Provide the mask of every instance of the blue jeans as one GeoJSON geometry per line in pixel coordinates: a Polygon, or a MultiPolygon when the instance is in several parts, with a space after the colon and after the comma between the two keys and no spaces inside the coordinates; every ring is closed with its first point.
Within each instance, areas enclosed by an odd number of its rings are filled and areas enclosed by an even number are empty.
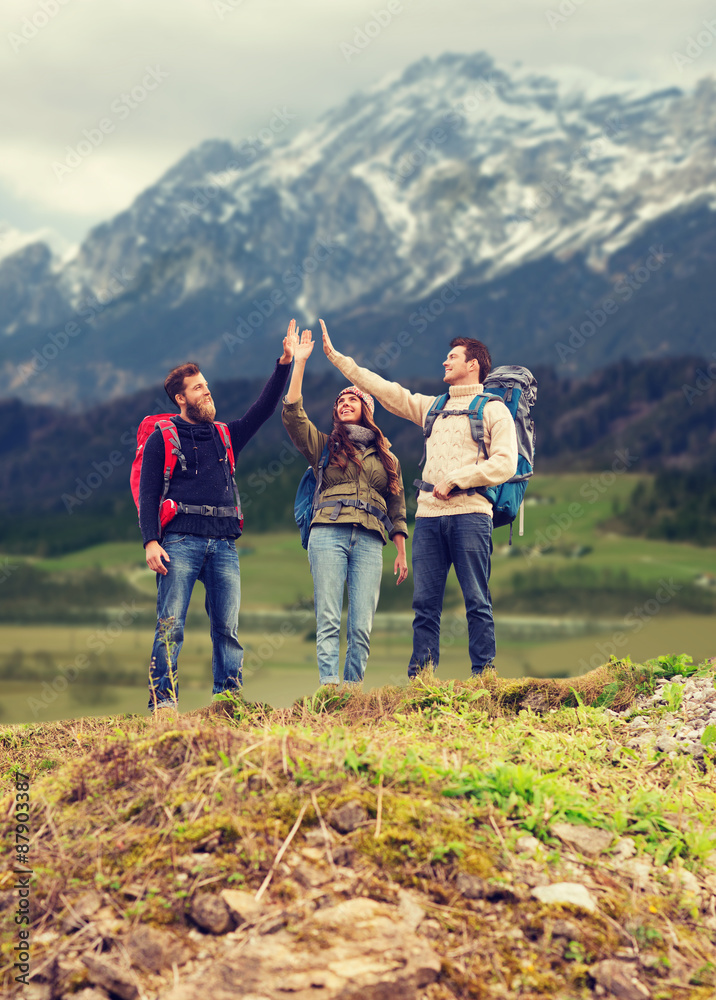
{"type": "Polygon", "coordinates": [[[408,668],[408,675],[412,678],[431,661],[436,668],[439,660],[440,624],[445,587],[449,569],[453,565],[465,600],[472,674],[480,674],[486,665],[491,665],[495,655],[494,625],[490,593],[488,585],[491,565],[492,543],[492,518],[486,514],[471,513],[434,517],[416,517],[412,546],[414,632],[413,651],[408,668]]]}
{"type": "Polygon", "coordinates": [[[343,680],[348,683],[358,683],[363,680],[369,651],[371,629],[378,601],[382,574],[382,557],[383,543],[378,534],[352,524],[316,525],[311,529],[308,546],[308,556],[314,583],[314,598],[317,626],[317,655],[320,684],[339,682],[339,641],[344,587],[347,582],[348,596],[347,648],[343,680]]]}
{"type": "Polygon", "coordinates": [[[240,599],[240,580],[238,556],[233,539],[214,538],[168,532],[161,543],[170,557],[166,575],[157,574],[157,621],[149,675],[150,709],[176,703],[178,695],[177,659],[183,643],[185,621],[192,591],[197,579],[204,584],[206,592],[205,606],[209,617],[213,650],[212,662],[214,694],[239,688],[242,682],[243,649],[238,640],[238,622],[240,599]]]}

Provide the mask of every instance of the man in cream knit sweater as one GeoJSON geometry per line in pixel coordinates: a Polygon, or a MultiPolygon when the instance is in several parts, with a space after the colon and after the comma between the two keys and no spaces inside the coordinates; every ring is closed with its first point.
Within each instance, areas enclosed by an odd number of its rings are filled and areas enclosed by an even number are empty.
{"type": "MultiPolygon", "coordinates": [[[[426,458],[422,476],[426,484],[434,484],[432,491],[420,490],[412,546],[414,589],[413,651],[407,671],[411,678],[429,664],[438,665],[441,614],[447,575],[453,564],[465,601],[472,675],[494,666],[495,646],[494,625],[489,584],[492,548],[492,508],[490,502],[472,488],[499,485],[514,476],[517,466],[517,442],[514,421],[502,400],[491,400],[484,408],[484,453],[473,439],[467,415],[439,416],[426,443],[426,458]]],[[[427,412],[438,397],[412,393],[397,383],[386,380],[334,350],[322,319],[324,350],[328,358],[350,382],[374,396],[388,411],[423,426],[427,412]]],[[[444,382],[449,385],[449,398],[442,413],[467,410],[472,399],[483,392],[482,380],[491,372],[491,358],[484,344],[469,337],[452,340],[444,367],[444,382]]]]}

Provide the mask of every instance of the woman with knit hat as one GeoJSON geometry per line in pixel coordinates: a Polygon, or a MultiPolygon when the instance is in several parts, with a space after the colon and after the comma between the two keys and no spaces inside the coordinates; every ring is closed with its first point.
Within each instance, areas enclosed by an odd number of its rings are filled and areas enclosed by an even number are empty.
{"type": "Polygon", "coordinates": [[[311,331],[305,330],[300,337],[294,319],[288,327],[288,338],[294,342],[294,368],[281,415],[290,438],[317,473],[326,444],[328,460],[322,471],[320,493],[315,503],[308,545],[309,562],[314,582],[314,600],[317,624],[317,655],[321,685],[339,683],[339,639],[344,585],[348,591],[347,648],[343,679],[347,683],[360,683],[364,677],[373,620],[378,601],[383,564],[382,549],[388,537],[396,544],[397,554],[393,568],[399,585],[408,577],[405,544],[407,533],[404,492],[400,467],[385,437],[373,420],[374,398],[351,385],[340,391],[333,408],[333,427],[329,435],[317,429],[303,409],[302,385],[305,366],[314,346],[311,331]]]}

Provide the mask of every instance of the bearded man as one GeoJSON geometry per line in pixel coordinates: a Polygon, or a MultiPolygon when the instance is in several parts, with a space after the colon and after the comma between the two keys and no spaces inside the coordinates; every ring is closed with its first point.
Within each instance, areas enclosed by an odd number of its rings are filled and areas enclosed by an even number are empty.
{"type": "MultiPolygon", "coordinates": [[[[148,567],[157,574],[157,621],[149,673],[149,709],[154,712],[178,706],[177,659],[183,643],[185,618],[196,579],[204,583],[212,643],[213,694],[238,691],[242,683],[243,649],[238,640],[240,593],[239,561],[234,541],[241,535],[240,515],[236,507],[235,486],[226,447],[214,421],[216,410],[208,384],[196,363],[188,362],[173,369],[165,380],[165,391],[181,412],[172,419],[177,429],[183,462],[178,462],[172,474],[167,498],[176,502],[178,511],[161,535],[158,513],[164,487],[164,440],[159,428],[147,438],[142,463],[139,498],[140,524],[148,567]]],[[[261,394],[243,416],[227,424],[235,458],[261,425],[273,414],[285,388],[293,355],[293,338],[286,337],[283,344],[283,353],[261,394]]]]}

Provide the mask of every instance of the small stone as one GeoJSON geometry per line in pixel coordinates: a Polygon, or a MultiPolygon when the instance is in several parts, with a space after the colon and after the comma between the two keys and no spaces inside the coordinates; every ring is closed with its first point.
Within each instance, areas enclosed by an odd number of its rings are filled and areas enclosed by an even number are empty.
{"type": "Polygon", "coordinates": [[[326,860],[326,853],[325,846],[321,847],[305,847],[301,852],[302,856],[311,863],[319,863],[326,860]]]}
{"type": "Polygon", "coordinates": [[[256,924],[261,917],[266,912],[264,906],[260,901],[256,901],[254,894],[239,890],[223,890],[220,897],[226,904],[231,915],[238,926],[245,924],[256,924]]]}
{"type": "Polygon", "coordinates": [[[645,733],[636,737],[628,742],[627,746],[632,749],[643,749],[652,745],[655,740],[654,734],[647,730],[645,733]]]}
{"type": "Polygon", "coordinates": [[[121,1000],[135,1000],[139,995],[139,991],[133,979],[128,972],[120,968],[115,964],[97,958],[93,955],[82,956],[82,961],[87,969],[91,983],[104,989],[121,1000]]]}
{"type": "Polygon", "coordinates": [[[569,940],[581,941],[583,936],[580,927],[573,922],[559,919],[554,922],[552,929],[552,937],[557,938],[565,938],[569,940]]]}
{"type": "Polygon", "coordinates": [[[652,864],[651,859],[646,856],[641,856],[628,859],[622,863],[621,868],[622,872],[633,878],[635,887],[644,888],[648,885],[650,877],[652,873],[652,864]]]}
{"type": "Polygon", "coordinates": [[[582,853],[592,856],[596,856],[609,848],[613,839],[613,834],[602,829],[566,823],[553,823],[550,831],[568,845],[574,847],[582,853]]]}
{"type": "Polygon", "coordinates": [[[590,973],[597,983],[620,1000],[647,1000],[651,996],[650,991],[637,979],[633,965],[611,959],[607,959],[600,962],[590,968],[590,973]]]}
{"type": "Polygon", "coordinates": [[[292,877],[301,885],[305,888],[318,888],[332,881],[332,873],[327,869],[321,870],[313,865],[307,864],[299,864],[292,871],[292,877]]]}
{"type": "Polygon", "coordinates": [[[132,899],[139,899],[144,895],[146,890],[144,886],[137,883],[132,883],[125,886],[121,889],[121,893],[125,898],[132,899]]]}
{"type": "Polygon", "coordinates": [[[358,828],[368,820],[368,815],[364,807],[358,802],[353,801],[344,804],[336,809],[332,809],[328,815],[328,822],[343,835],[351,832],[358,828]]]}
{"type": "Polygon", "coordinates": [[[325,852],[326,844],[332,843],[332,836],[327,829],[325,834],[322,828],[309,830],[306,834],[306,842],[309,847],[313,847],[322,848],[325,852]]]}
{"type": "Polygon", "coordinates": [[[205,852],[191,853],[193,854],[182,855],[176,859],[176,866],[190,873],[197,871],[203,868],[209,868],[217,864],[217,860],[212,854],[205,852]]]}
{"type": "Polygon", "coordinates": [[[152,973],[159,974],[164,968],[171,968],[175,963],[178,967],[186,963],[189,957],[188,951],[182,947],[180,941],[169,932],[150,926],[143,925],[140,929],[134,931],[130,937],[127,948],[132,964],[152,973]]]}
{"type": "Polygon", "coordinates": [[[662,966],[662,960],[660,955],[650,954],[644,954],[640,956],[640,963],[645,969],[652,970],[662,966]]]}
{"type": "Polygon", "coordinates": [[[516,843],[516,850],[520,853],[525,853],[531,856],[534,856],[540,846],[540,842],[536,837],[529,835],[524,835],[519,838],[516,843]]]}
{"type": "Polygon", "coordinates": [[[363,897],[356,897],[351,899],[323,909],[319,909],[313,916],[313,920],[319,925],[328,927],[334,931],[348,935],[355,936],[356,927],[371,922],[380,914],[389,910],[391,919],[395,919],[395,911],[378,901],[363,897]]]}
{"type": "Polygon", "coordinates": [[[678,743],[677,739],[669,735],[662,735],[657,738],[655,745],[656,750],[665,753],[670,753],[678,749],[678,743]]]}
{"type": "Polygon", "coordinates": [[[339,867],[351,867],[355,856],[355,850],[346,844],[344,845],[340,845],[332,850],[332,858],[335,865],[339,867]]]}
{"type": "Polygon", "coordinates": [[[570,905],[584,909],[592,913],[596,911],[596,902],[586,887],[578,883],[570,883],[564,882],[537,887],[532,890],[532,895],[543,903],[564,904],[570,905]]]}
{"type": "Polygon", "coordinates": [[[637,849],[635,841],[630,837],[620,837],[615,844],[612,854],[612,860],[619,863],[627,860],[635,855],[637,849]]]}
{"type": "Polygon", "coordinates": [[[467,873],[459,873],[456,882],[456,887],[464,898],[475,900],[485,899],[492,902],[501,901],[517,902],[520,894],[509,885],[486,880],[467,873]]]}
{"type": "Polygon", "coordinates": [[[486,896],[486,885],[485,880],[471,874],[460,872],[457,877],[456,884],[457,889],[463,897],[469,899],[484,899],[486,896]]]}
{"type": "MultiPolygon", "coordinates": [[[[275,934],[287,925],[291,916],[287,911],[282,911],[262,921],[258,929],[260,935],[266,935],[275,934]]],[[[299,919],[297,914],[295,918],[299,919]]]]}
{"type": "Polygon", "coordinates": [[[204,930],[215,935],[225,934],[233,928],[233,922],[227,903],[219,896],[205,893],[193,897],[190,908],[190,915],[196,924],[204,930]]]}
{"type": "Polygon", "coordinates": [[[398,912],[401,919],[411,932],[414,932],[422,922],[425,916],[425,911],[416,898],[407,891],[400,889],[398,893],[399,907],[398,912]]]}
{"type": "Polygon", "coordinates": [[[693,893],[699,895],[701,888],[700,883],[693,873],[685,869],[681,869],[673,873],[673,878],[675,885],[680,884],[685,892],[693,893]]]}
{"type": "Polygon", "coordinates": [[[102,896],[95,891],[89,891],[70,902],[71,910],[61,923],[61,933],[68,934],[78,930],[88,922],[91,917],[99,911],[102,905],[102,896]]]}

